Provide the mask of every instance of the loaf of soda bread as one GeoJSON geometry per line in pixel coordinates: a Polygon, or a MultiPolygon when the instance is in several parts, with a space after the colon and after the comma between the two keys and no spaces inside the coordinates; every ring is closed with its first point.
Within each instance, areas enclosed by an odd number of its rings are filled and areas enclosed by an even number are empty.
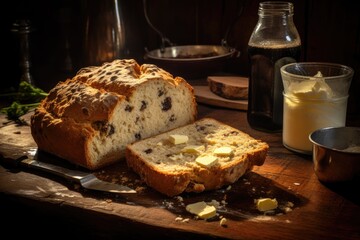
{"type": "Polygon", "coordinates": [[[83,167],[94,170],[118,161],[124,158],[126,145],[137,140],[143,139],[195,121],[197,113],[197,108],[192,87],[182,77],[174,77],[169,73],[154,65],[149,64],[139,65],[134,59],[121,59],[98,66],[83,68],[71,79],[58,83],[49,93],[36,110],[31,119],[31,133],[39,149],[53,154],[83,167]]]}
{"type": "Polygon", "coordinates": [[[138,141],[127,146],[126,151],[126,157],[127,165],[137,173],[146,184],[161,193],[171,197],[178,195],[184,192],[200,192],[217,189],[235,182],[255,165],[261,166],[264,162],[269,148],[268,144],[260,140],[255,139],[243,132],[230,126],[211,118],[204,118],[195,122],[149,138],[138,141]]]}

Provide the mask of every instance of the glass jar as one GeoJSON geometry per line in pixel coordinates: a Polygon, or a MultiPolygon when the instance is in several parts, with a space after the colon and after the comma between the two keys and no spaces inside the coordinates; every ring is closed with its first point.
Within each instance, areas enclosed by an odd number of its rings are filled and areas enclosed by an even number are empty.
{"type": "Polygon", "coordinates": [[[249,93],[247,117],[248,122],[252,128],[263,131],[272,132],[281,132],[282,128],[283,114],[283,87],[280,70],[283,65],[294,62],[299,61],[301,53],[301,41],[296,27],[293,21],[294,7],[292,3],[288,2],[261,2],[258,11],[258,21],[253,31],[248,43],[248,54],[250,62],[249,93]]]}
{"type": "Polygon", "coordinates": [[[298,62],[285,65],[280,69],[284,87],[284,103],[283,126],[282,137],[284,146],[291,150],[299,153],[312,155],[312,144],[309,139],[309,136],[312,132],[321,128],[332,127],[344,127],[346,123],[347,103],[349,94],[348,93],[354,72],[353,68],[343,65],[334,63],[314,62],[298,62]]]}

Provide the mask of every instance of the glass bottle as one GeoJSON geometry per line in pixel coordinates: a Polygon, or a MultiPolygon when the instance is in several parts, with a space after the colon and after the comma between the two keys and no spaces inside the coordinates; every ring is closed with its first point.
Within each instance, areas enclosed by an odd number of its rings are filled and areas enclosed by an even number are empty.
{"type": "Polygon", "coordinates": [[[102,65],[105,62],[109,62],[115,59],[124,57],[127,51],[126,47],[125,30],[126,32],[123,16],[123,10],[120,6],[120,1],[114,0],[97,1],[85,0],[82,5],[84,13],[84,28],[85,32],[83,41],[84,53],[82,66],[102,65]]]}
{"type": "Polygon", "coordinates": [[[253,31],[248,43],[248,54],[250,62],[249,93],[247,117],[248,122],[252,128],[263,131],[270,132],[281,132],[282,128],[283,112],[283,85],[280,72],[280,67],[288,63],[299,61],[301,53],[301,41],[296,27],[293,21],[294,7],[292,3],[288,2],[269,2],[260,2],[258,12],[258,21],[253,31]]]}

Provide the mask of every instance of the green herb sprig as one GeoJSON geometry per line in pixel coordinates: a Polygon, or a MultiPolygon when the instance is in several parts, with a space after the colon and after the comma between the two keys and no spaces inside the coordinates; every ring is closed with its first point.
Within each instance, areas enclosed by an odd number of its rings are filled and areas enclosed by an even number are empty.
{"type": "Polygon", "coordinates": [[[9,93],[0,94],[0,97],[12,98],[13,100],[12,104],[8,107],[2,108],[1,112],[6,114],[9,120],[19,121],[19,118],[30,110],[37,107],[40,103],[42,99],[43,99],[49,94],[44,91],[28,83],[29,82],[22,81],[19,85],[18,91],[9,93]]]}

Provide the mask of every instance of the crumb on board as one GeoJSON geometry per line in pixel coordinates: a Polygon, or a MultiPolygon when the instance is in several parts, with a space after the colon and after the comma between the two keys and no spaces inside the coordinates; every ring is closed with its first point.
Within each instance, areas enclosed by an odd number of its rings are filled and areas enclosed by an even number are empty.
{"type": "Polygon", "coordinates": [[[220,219],[220,223],[219,221],[220,226],[227,226],[227,219],[223,217],[220,219]]]}

